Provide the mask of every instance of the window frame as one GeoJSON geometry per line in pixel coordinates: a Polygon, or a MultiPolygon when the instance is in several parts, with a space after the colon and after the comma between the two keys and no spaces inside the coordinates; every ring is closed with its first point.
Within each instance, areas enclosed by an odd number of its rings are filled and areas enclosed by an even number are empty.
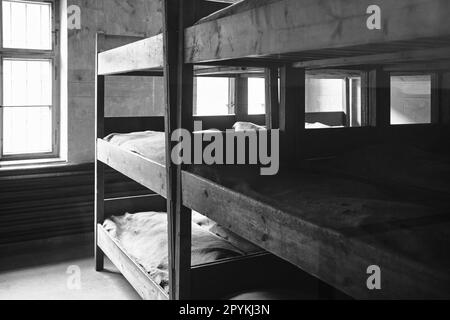
{"type": "MultiPolygon", "coordinates": [[[[431,89],[430,96],[431,100],[430,104],[431,110],[430,109],[431,116],[430,123],[420,123],[398,124],[392,124],[392,120],[390,116],[389,126],[397,127],[408,126],[428,126],[432,125],[439,124],[440,120],[440,116],[439,87],[439,73],[435,71],[389,71],[390,87],[390,93],[392,89],[392,77],[413,76],[430,76],[431,80],[431,89]]],[[[392,96],[388,98],[390,99],[389,112],[393,111],[392,110],[392,96]]]]}
{"type": "Polygon", "coordinates": [[[193,117],[219,117],[236,116],[236,77],[232,76],[224,75],[200,75],[198,76],[194,76],[194,90],[193,113],[193,117]],[[227,106],[230,114],[216,115],[198,115],[198,109],[197,105],[198,101],[197,99],[198,95],[198,85],[197,78],[228,78],[228,102],[227,106]]]}
{"type": "MultiPolygon", "coordinates": [[[[305,82],[307,82],[308,79],[322,79],[339,80],[343,81],[343,101],[342,101],[344,108],[343,112],[346,114],[346,123],[341,129],[348,129],[368,127],[367,120],[366,122],[367,105],[365,99],[368,88],[365,80],[367,72],[361,69],[319,69],[315,70],[308,70],[306,75],[305,82]],[[354,89],[353,82],[355,78],[359,78],[361,87],[360,98],[360,115],[361,117],[359,125],[354,125],[354,108],[355,110],[354,89]]],[[[306,122],[305,125],[305,130],[336,130],[336,128],[306,129],[306,122]]],[[[306,88],[307,84],[308,83],[304,83],[306,88]]]]}
{"type": "MultiPolygon", "coordinates": [[[[60,123],[60,89],[59,76],[60,54],[58,38],[60,23],[59,14],[59,1],[55,0],[9,0],[7,1],[26,2],[33,2],[51,5],[51,21],[52,25],[51,34],[51,40],[52,48],[48,50],[5,48],[3,46],[3,23],[0,23],[0,162],[11,161],[45,160],[60,157],[61,146],[60,123]],[[52,86],[52,102],[51,106],[52,122],[52,151],[43,153],[32,153],[7,155],[3,154],[3,111],[5,107],[3,104],[3,63],[4,59],[50,60],[51,64],[52,86]]],[[[3,0],[0,0],[0,17],[3,17],[3,0]]],[[[14,106],[13,108],[22,106],[14,106]]],[[[26,106],[31,108],[34,106],[26,106]]]]}

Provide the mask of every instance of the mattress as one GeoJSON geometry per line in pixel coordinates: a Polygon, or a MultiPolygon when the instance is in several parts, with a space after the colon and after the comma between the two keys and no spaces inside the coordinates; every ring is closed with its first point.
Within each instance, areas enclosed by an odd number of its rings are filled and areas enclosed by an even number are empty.
{"type": "Polygon", "coordinates": [[[162,165],[165,165],[165,132],[146,131],[144,132],[137,132],[125,134],[112,134],[108,136],[104,139],[112,144],[122,148],[129,151],[136,153],[145,157],[146,158],[162,165]]]}
{"type": "MultiPolygon", "coordinates": [[[[110,235],[119,242],[121,246],[127,253],[132,258],[146,270],[155,282],[168,292],[169,288],[168,261],[167,214],[163,212],[143,212],[134,214],[126,214],[122,216],[113,217],[105,221],[103,226],[110,235]]],[[[196,266],[235,257],[261,252],[259,248],[243,240],[222,228],[205,217],[197,213],[193,213],[192,234],[192,265],[196,266]]]]}

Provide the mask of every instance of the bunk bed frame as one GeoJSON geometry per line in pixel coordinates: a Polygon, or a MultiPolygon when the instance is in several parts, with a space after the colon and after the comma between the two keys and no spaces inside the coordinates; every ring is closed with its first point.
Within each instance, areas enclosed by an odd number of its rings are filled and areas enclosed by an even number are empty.
{"type": "MultiPolygon", "coordinates": [[[[189,1],[165,0],[163,4],[163,32],[150,38],[105,51],[98,48],[96,87],[97,96],[96,245],[97,271],[102,269],[103,254],[116,258],[115,263],[144,298],[168,298],[125,253],[102,229],[101,224],[105,216],[103,182],[103,166],[107,165],[167,199],[169,229],[170,299],[188,299],[193,297],[199,278],[190,266],[191,210],[198,211],[237,234],[355,298],[369,299],[384,298],[450,297],[450,278],[446,269],[448,258],[430,263],[414,261],[407,253],[420,256],[435,245],[448,245],[448,206],[427,214],[411,206],[411,212],[393,201],[369,212],[371,224],[359,223],[359,217],[338,224],[339,217],[349,212],[338,199],[327,196],[319,207],[300,201],[305,207],[293,208],[279,199],[275,191],[265,197],[199,176],[167,161],[165,167],[134,153],[125,151],[104,141],[104,83],[106,75],[164,75],[166,106],[165,128],[167,160],[174,144],[169,138],[175,129],[184,128],[193,131],[193,89],[194,65],[210,66],[207,73],[222,72],[221,66],[265,67],[267,112],[265,121],[269,129],[281,129],[281,176],[268,181],[280,192],[288,184],[290,171],[303,158],[332,155],[337,151],[350,150],[365,142],[380,143],[395,139],[402,142],[413,137],[437,141],[450,132],[448,110],[434,110],[434,124],[425,126],[390,127],[390,80],[386,65],[411,66],[431,59],[440,61],[444,68],[449,69],[448,57],[450,36],[450,3],[446,0],[376,0],[383,13],[383,26],[381,30],[369,30],[366,24],[368,7],[374,1],[348,0],[311,1],[285,0],[245,1],[200,20],[196,25],[195,8],[189,1]],[[305,130],[297,124],[305,122],[305,79],[307,70],[349,66],[366,72],[368,128],[349,128],[341,130],[305,130]],[[383,290],[367,290],[367,268],[373,264],[383,266],[383,290]],[[425,242],[411,249],[408,241],[425,242]],[[423,220],[428,221],[422,227],[416,224],[423,220]],[[278,78],[280,78],[280,97],[278,97],[278,78]],[[385,243],[395,244],[395,248],[388,248],[385,243]],[[436,238],[432,234],[442,234],[443,238],[436,238]],[[314,146],[322,142],[320,151],[314,146]]],[[[127,211],[147,208],[159,196],[148,196],[132,204],[126,203],[127,211]]],[[[376,207],[380,203],[365,199],[348,199],[352,207],[363,208],[376,207]]],[[[441,102],[448,101],[448,91],[443,90],[441,102]]],[[[125,206],[114,200],[115,207],[125,206]]],[[[361,208],[361,215],[368,213],[361,208]]]]}

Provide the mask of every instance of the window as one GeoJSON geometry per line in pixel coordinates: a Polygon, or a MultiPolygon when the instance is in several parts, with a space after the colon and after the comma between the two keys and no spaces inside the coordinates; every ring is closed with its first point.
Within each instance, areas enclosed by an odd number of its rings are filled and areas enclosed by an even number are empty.
{"type": "Polygon", "coordinates": [[[215,116],[230,115],[234,114],[234,79],[223,77],[198,77],[195,79],[194,86],[196,87],[194,97],[194,115],[199,116],[215,116]]]}
{"type": "Polygon", "coordinates": [[[430,124],[432,120],[432,75],[399,75],[391,77],[391,125],[417,124],[430,124]]]}
{"type": "Polygon", "coordinates": [[[334,128],[345,127],[360,127],[362,123],[361,88],[361,76],[352,74],[340,76],[336,76],[324,74],[314,74],[312,75],[307,75],[306,84],[306,129],[313,129],[334,128]]]}
{"type": "Polygon", "coordinates": [[[249,115],[258,115],[265,114],[266,110],[265,101],[266,97],[265,96],[265,78],[248,78],[248,111],[249,115]]]}
{"type": "Polygon", "coordinates": [[[59,152],[59,136],[58,123],[59,107],[56,80],[57,54],[56,45],[52,39],[55,32],[54,3],[49,1],[43,2],[36,1],[2,0],[1,11],[1,19],[0,74],[1,105],[0,112],[0,160],[24,160],[57,157],[59,152]]]}

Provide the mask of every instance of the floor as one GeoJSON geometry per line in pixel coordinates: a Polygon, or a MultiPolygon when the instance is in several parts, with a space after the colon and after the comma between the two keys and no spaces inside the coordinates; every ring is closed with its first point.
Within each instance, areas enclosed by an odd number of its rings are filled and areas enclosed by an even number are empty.
{"type": "Polygon", "coordinates": [[[109,261],[105,261],[105,271],[100,273],[94,271],[92,242],[83,239],[82,241],[73,241],[69,243],[58,241],[54,243],[35,244],[20,250],[6,249],[0,250],[0,300],[139,300],[139,297],[130,285],[109,261]],[[18,250],[22,254],[15,254],[18,250]]]}

